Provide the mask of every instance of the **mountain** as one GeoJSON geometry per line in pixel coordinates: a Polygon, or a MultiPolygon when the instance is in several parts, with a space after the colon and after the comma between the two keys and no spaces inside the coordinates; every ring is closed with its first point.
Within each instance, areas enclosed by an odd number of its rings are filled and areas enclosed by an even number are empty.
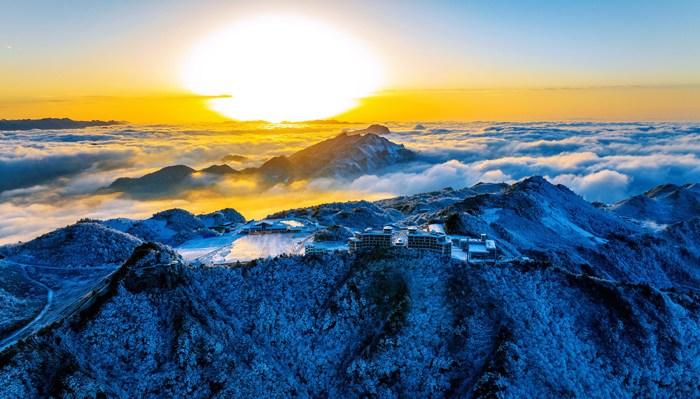
{"type": "Polygon", "coordinates": [[[541,177],[531,177],[511,185],[497,184],[481,184],[458,190],[450,189],[377,201],[373,203],[363,202],[334,203],[276,213],[271,217],[302,217],[326,226],[338,225],[357,230],[394,223],[413,224],[443,224],[449,234],[476,237],[483,233],[496,241],[502,257],[526,256],[548,262],[573,273],[585,273],[604,279],[652,284],[666,288],[678,285],[700,288],[700,270],[696,266],[700,261],[700,241],[694,242],[693,220],[700,218],[700,213],[689,220],[684,228],[679,225],[662,232],[650,231],[604,207],[598,207],[586,201],[563,185],[553,185],[541,177]]]}
{"type": "Polygon", "coordinates": [[[249,168],[238,171],[225,164],[213,165],[198,171],[185,165],[168,166],[157,171],[137,178],[120,177],[102,191],[109,192],[120,192],[139,197],[164,197],[177,194],[193,188],[215,184],[219,179],[233,176],[252,177],[259,179],[263,185],[272,185],[280,183],[290,183],[296,180],[322,177],[351,178],[366,174],[375,174],[387,167],[413,159],[415,154],[402,145],[394,143],[378,135],[390,133],[389,129],[380,125],[372,125],[365,129],[342,133],[335,137],[316,144],[288,156],[278,156],[270,159],[257,168],[249,168]]]}
{"type": "Polygon", "coordinates": [[[380,125],[372,125],[365,129],[342,133],[335,137],[320,142],[288,156],[278,156],[267,161],[259,168],[247,169],[242,172],[254,175],[263,181],[271,184],[280,183],[288,183],[295,180],[322,177],[330,177],[344,179],[356,177],[366,174],[375,174],[390,166],[413,159],[415,154],[402,145],[394,143],[378,134],[390,134],[388,127],[380,125]]]}
{"type": "Polygon", "coordinates": [[[143,220],[137,220],[122,218],[108,220],[99,222],[110,228],[124,232],[139,238],[144,241],[153,241],[175,246],[191,239],[216,236],[220,234],[219,227],[229,224],[245,223],[245,219],[242,215],[233,209],[229,208],[207,214],[195,215],[185,210],[176,208],[154,214],[151,218],[143,220]]]}
{"type": "Polygon", "coordinates": [[[221,158],[221,162],[224,163],[241,163],[245,162],[249,160],[247,157],[241,155],[235,154],[228,154],[221,158]]]}
{"type": "Polygon", "coordinates": [[[372,125],[366,129],[350,132],[344,132],[334,138],[323,141],[291,155],[289,159],[299,174],[305,178],[322,176],[343,178],[354,177],[365,174],[375,174],[383,168],[412,159],[415,154],[401,145],[394,143],[378,134],[390,134],[389,128],[379,125],[372,125]]]}
{"type": "Polygon", "coordinates": [[[665,184],[656,187],[642,194],[619,202],[610,206],[611,210],[620,215],[644,222],[651,222],[657,225],[665,225],[680,222],[700,215],[700,184],[687,184],[679,186],[674,184],[665,184]]]}
{"type": "Polygon", "coordinates": [[[659,397],[695,397],[700,369],[700,315],[698,295],[578,275],[537,262],[526,265],[470,267],[432,257],[404,254],[363,256],[281,257],[238,268],[188,268],[174,252],[156,244],[143,244],[104,286],[67,319],[2,353],[0,364],[0,393],[6,397],[222,397],[411,397],[643,397],[651,393],[659,397]]]}
{"type": "Polygon", "coordinates": [[[115,120],[107,121],[92,120],[90,121],[77,121],[66,118],[45,118],[41,119],[30,119],[12,120],[0,119],[0,131],[27,130],[39,129],[43,130],[64,129],[77,129],[95,126],[107,126],[121,124],[124,122],[114,121],[115,120]]]}
{"type": "MultiPolygon", "coordinates": [[[[696,397],[698,388],[700,341],[700,214],[658,230],[649,229],[607,207],[594,206],[562,185],[555,185],[538,176],[510,184],[482,184],[458,190],[449,189],[373,202],[334,203],[280,212],[273,217],[303,217],[329,227],[316,232],[319,239],[345,238],[353,230],[418,220],[444,224],[449,233],[473,236],[484,232],[496,241],[502,257],[526,255],[532,259],[494,265],[475,265],[404,250],[358,254],[343,253],[259,259],[239,266],[189,266],[169,246],[140,240],[175,241],[211,231],[217,220],[235,223],[243,218],[232,210],[196,216],[181,210],[166,211],[144,221],[108,221],[103,223],[128,234],[88,221],[39,238],[37,243],[1,248],[0,300],[8,304],[0,312],[8,321],[0,327],[0,397],[410,397],[696,397]],[[71,278],[84,269],[61,260],[85,257],[92,265],[106,260],[124,259],[105,276],[76,285],[71,278]],[[60,272],[12,264],[21,251],[56,264],[60,272]],[[61,307],[43,304],[48,292],[65,299],[61,307]],[[24,297],[11,288],[29,284],[24,297]]],[[[663,199],[676,189],[658,190],[654,197],[663,199]]]]}
{"type": "Polygon", "coordinates": [[[224,176],[229,175],[235,175],[240,173],[227,165],[213,165],[198,171],[185,165],[178,165],[165,167],[156,171],[137,178],[122,177],[117,179],[107,187],[101,190],[108,192],[120,192],[127,193],[133,196],[146,198],[155,197],[163,197],[177,194],[186,190],[198,187],[211,185],[224,176]]]}
{"type": "Polygon", "coordinates": [[[246,222],[246,218],[233,208],[226,208],[217,211],[206,214],[197,215],[197,217],[207,228],[217,227],[230,224],[241,224],[246,222]]]}
{"type": "Polygon", "coordinates": [[[0,247],[0,253],[5,260],[24,264],[59,267],[64,268],[72,267],[87,268],[97,266],[114,266],[122,263],[142,241],[134,236],[109,228],[98,221],[86,220],[43,235],[31,241],[17,245],[0,247]]]}
{"type": "Polygon", "coordinates": [[[275,213],[267,217],[272,218],[302,218],[310,220],[324,226],[329,226],[338,225],[358,230],[362,230],[369,227],[381,227],[387,224],[394,223],[401,220],[403,216],[400,212],[389,208],[384,208],[377,204],[366,201],[354,201],[356,202],[334,203],[329,203],[307,208],[294,209],[275,213]]]}
{"type": "Polygon", "coordinates": [[[107,191],[116,192],[126,192],[137,196],[164,195],[177,193],[181,189],[186,188],[195,170],[185,165],[176,165],[162,168],[156,171],[137,178],[123,177],[118,178],[106,188],[107,191]]]}
{"type": "Polygon", "coordinates": [[[237,174],[239,172],[225,164],[221,164],[219,165],[212,165],[208,167],[201,170],[199,171],[203,173],[204,173],[220,175],[237,174]]]}

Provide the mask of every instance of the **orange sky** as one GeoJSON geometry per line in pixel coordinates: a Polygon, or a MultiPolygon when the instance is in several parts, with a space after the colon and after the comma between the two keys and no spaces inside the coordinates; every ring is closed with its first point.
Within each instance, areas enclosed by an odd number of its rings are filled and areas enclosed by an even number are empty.
{"type": "MultiPolygon", "coordinates": [[[[524,121],[533,120],[563,120],[582,119],[618,121],[623,120],[697,120],[700,115],[700,87],[694,86],[663,87],[621,87],[529,89],[488,89],[403,90],[385,91],[361,100],[358,106],[334,118],[345,121],[413,121],[500,120],[524,121]]],[[[214,122],[228,120],[206,107],[207,98],[183,94],[135,96],[104,96],[28,98],[13,97],[0,99],[0,118],[38,118],[52,116],[79,119],[113,119],[139,123],[171,123],[214,122]]]]}
{"type": "MultiPolygon", "coordinates": [[[[58,2],[9,2],[0,13],[0,118],[68,117],[78,119],[116,119],[139,123],[182,123],[226,120],[208,108],[199,91],[186,88],[181,75],[182,65],[193,58],[192,51],[201,40],[223,28],[264,15],[299,15],[315,20],[353,39],[377,59],[383,72],[375,94],[361,99],[357,107],[328,118],[356,121],[515,120],[698,120],[700,116],[700,53],[698,49],[700,1],[682,0],[660,6],[655,2],[541,2],[534,0],[510,3],[490,2],[375,2],[367,0],[344,2],[309,0],[301,3],[281,0],[256,4],[218,0],[151,2],[101,2],[77,0],[69,5],[58,2]]],[[[228,48],[216,47],[215,55],[226,54],[234,67],[252,60],[238,47],[228,48]]],[[[290,51],[297,55],[301,49],[316,57],[327,55],[332,46],[305,49],[300,39],[301,46],[290,51]]],[[[278,70],[255,76],[239,76],[236,84],[258,80],[279,76],[278,70]]],[[[346,61],[354,72],[371,57],[352,57],[346,61]]],[[[267,43],[258,35],[245,36],[242,42],[267,43]]],[[[285,33],[273,32],[272,41],[284,41],[285,33]]],[[[226,91],[222,81],[222,93],[235,96],[234,83],[226,91]]],[[[299,67],[299,71],[324,59],[316,58],[299,67]]],[[[275,53],[264,47],[254,55],[275,53]]],[[[341,57],[350,54],[347,47],[339,49],[341,57]]],[[[262,93],[262,102],[275,97],[262,93]]],[[[293,56],[278,64],[286,66],[293,56]]],[[[348,79],[358,76],[340,73],[348,79]]]]}

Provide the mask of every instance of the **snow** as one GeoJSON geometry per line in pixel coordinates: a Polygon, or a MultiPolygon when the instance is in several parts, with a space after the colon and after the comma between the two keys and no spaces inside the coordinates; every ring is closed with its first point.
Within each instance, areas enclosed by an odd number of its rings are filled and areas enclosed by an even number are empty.
{"type": "Polygon", "coordinates": [[[570,231],[583,237],[594,241],[598,243],[604,244],[606,240],[596,236],[570,221],[569,218],[560,213],[555,211],[541,219],[543,224],[553,230],[562,234],[566,231],[570,231]]]}
{"type": "MultiPolygon", "coordinates": [[[[700,218],[692,218],[652,233],[608,210],[596,208],[564,188],[533,177],[506,190],[453,202],[454,192],[437,193],[430,197],[446,205],[419,216],[408,208],[404,217],[440,226],[450,217],[450,232],[472,235],[483,233],[498,241],[498,251],[533,256],[529,264],[478,266],[407,251],[353,255],[340,253],[303,257],[304,244],[313,241],[311,228],[297,234],[238,235],[236,231],[207,237],[194,235],[175,249],[189,260],[205,260],[207,267],[185,266],[169,248],[157,244],[155,253],[136,259],[138,239],[94,223],[81,223],[20,246],[2,248],[0,301],[24,313],[17,320],[28,334],[61,318],[61,311],[92,291],[113,269],[108,267],[131,256],[132,268],[105,301],[97,304],[94,311],[74,315],[70,322],[54,324],[4,356],[0,366],[0,396],[5,397],[281,397],[696,397],[700,362],[700,307],[697,292],[700,287],[700,218]],[[16,295],[9,288],[23,282],[34,287],[31,295],[16,295]],[[252,260],[241,268],[216,264],[252,260]],[[19,264],[19,260],[44,260],[43,264],[19,264]]],[[[377,228],[386,220],[401,221],[394,206],[413,202],[412,198],[374,203],[330,204],[287,212],[293,215],[377,228]]],[[[172,224],[149,222],[148,228],[164,234],[173,225],[197,226],[198,222],[179,210],[168,215],[172,224]]],[[[344,242],[313,242],[326,248],[342,248],[344,242]]],[[[453,245],[453,259],[466,260],[465,252],[453,245]]]]}
{"type": "Polygon", "coordinates": [[[442,224],[429,224],[428,227],[428,231],[442,234],[445,234],[444,225],[442,224]]]}
{"type": "Polygon", "coordinates": [[[487,208],[482,211],[481,217],[485,222],[489,224],[494,223],[499,219],[499,214],[501,210],[502,209],[496,208],[487,208]]]}
{"type": "Polygon", "coordinates": [[[151,286],[144,291],[132,292],[123,285],[94,314],[75,320],[79,328],[61,324],[34,339],[0,364],[0,393],[8,397],[43,397],[53,381],[58,396],[96,397],[101,392],[114,397],[365,397],[562,397],[643,397],[652,393],[658,397],[695,397],[700,367],[700,312],[691,297],[650,287],[580,276],[552,267],[482,267],[446,262],[431,256],[405,255],[354,259],[348,256],[286,257],[264,260],[242,268],[218,267],[182,269],[187,283],[172,287],[151,286]]]}
{"type": "MultiPolygon", "coordinates": [[[[230,249],[231,244],[242,236],[238,231],[232,231],[219,236],[203,238],[199,238],[188,241],[177,247],[175,249],[185,260],[190,261],[206,257],[208,255],[215,257],[216,253],[230,249]]],[[[219,255],[219,260],[223,261],[223,257],[219,255]]]]}
{"type": "Polygon", "coordinates": [[[641,222],[642,226],[653,231],[658,232],[665,230],[669,225],[667,224],[658,223],[652,220],[642,220],[641,222]]]}
{"type": "Polygon", "coordinates": [[[304,242],[313,236],[305,232],[298,234],[274,234],[252,235],[244,236],[234,241],[229,252],[224,258],[225,262],[245,261],[262,258],[278,256],[284,254],[294,254],[298,255],[303,254],[304,246],[304,242]]]}

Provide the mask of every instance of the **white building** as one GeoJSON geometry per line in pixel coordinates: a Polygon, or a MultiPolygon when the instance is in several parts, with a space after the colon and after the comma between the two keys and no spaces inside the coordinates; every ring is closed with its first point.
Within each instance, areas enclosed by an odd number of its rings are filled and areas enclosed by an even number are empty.
{"type": "Polygon", "coordinates": [[[467,253],[467,261],[471,263],[495,263],[496,261],[497,252],[496,245],[494,240],[489,240],[485,234],[482,234],[479,239],[464,239],[460,240],[460,245],[467,253]]]}
{"type": "Polygon", "coordinates": [[[275,220],[264,220],[260,221],[252,221],[245,225],[240,231],[244,234],[256,235],[265,234],[273,234],[296,233],[301,231],[301,227],[297,225],[292,225],[275,220]]]}

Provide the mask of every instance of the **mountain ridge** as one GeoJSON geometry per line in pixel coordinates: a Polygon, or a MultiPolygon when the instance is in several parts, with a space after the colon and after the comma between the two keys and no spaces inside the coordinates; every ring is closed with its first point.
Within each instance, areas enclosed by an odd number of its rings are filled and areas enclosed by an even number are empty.
{"type": "Polygon", "coordinates": [[[175,194],[187,189],[212,182],[200,177],[211,177],[215,179],[229,176],[251,177],[259,179],[265,185],[270,185],[320,177],[350,178],[369,173],[374,173],[392,165],[413,159],[416,154],[402,146],[378,135],[390,133],[389,129],[381,125],[370,125],[368,128],[349,132],[343,132],[332,138],[324,140],[287,156],[282,155],[270,158],[259,167],[236,170],[225,164],[217,164],[198,170],[185,165],[168,166],[137,178],[125,177],[118,178],[101,190],[107,192],[120,192],[137,196],[165,196],[175,194]]]}
{"type": "MultiPolygon", "coordinates": [[[[492,265],[476,265],[423,253],[399,250],[355,255],[343,253],[258,259],[240,267],[207,267],[188,264],[166,244],[143,241],[191,238],[217,224],[245,221],[233,208],[198,216],[177,208],[161,212],[143,221],[83,221],[83,230],[70,227],[48,234],[62,239],[22,244],[28,252],[38,248],[37,256],[51,252],[52,245],[69,254],[84,236],[128,238],[132,250],[118,252],[123,262],[98,285],[82,288],[77,305],[67,305],[63,321],[53,323],[0,352],[0,394],[12,397],[77,396],[149,397],[153,396],[224,397],[367,397],[561,397],[643,396],[652,392],[661,397],[692,397],[696,392],[700,363],[700,214],[658,230],[648,228],[605,207],[596,207],[562,185],[555,185],[541,177],[531,177],[512,184],[483,184],[370,202],[333,203],[279,212],[275,217],[300,217],[332,227],[318,232],[320,238],[345,238],[351,229],[381,226],[385,223],[444,223],[448,232],[469,235],[486,232],[505,255],[527,255],[531,260],[492,265]],[[157,236],[141,232],[158,230],[166,228],[174,233],[157,236]]],[[[649,192],[668,196],[674,189],[662,186],[649,192]]],[[[13,247],[0,250],[11,262],[13,247]]]]}

